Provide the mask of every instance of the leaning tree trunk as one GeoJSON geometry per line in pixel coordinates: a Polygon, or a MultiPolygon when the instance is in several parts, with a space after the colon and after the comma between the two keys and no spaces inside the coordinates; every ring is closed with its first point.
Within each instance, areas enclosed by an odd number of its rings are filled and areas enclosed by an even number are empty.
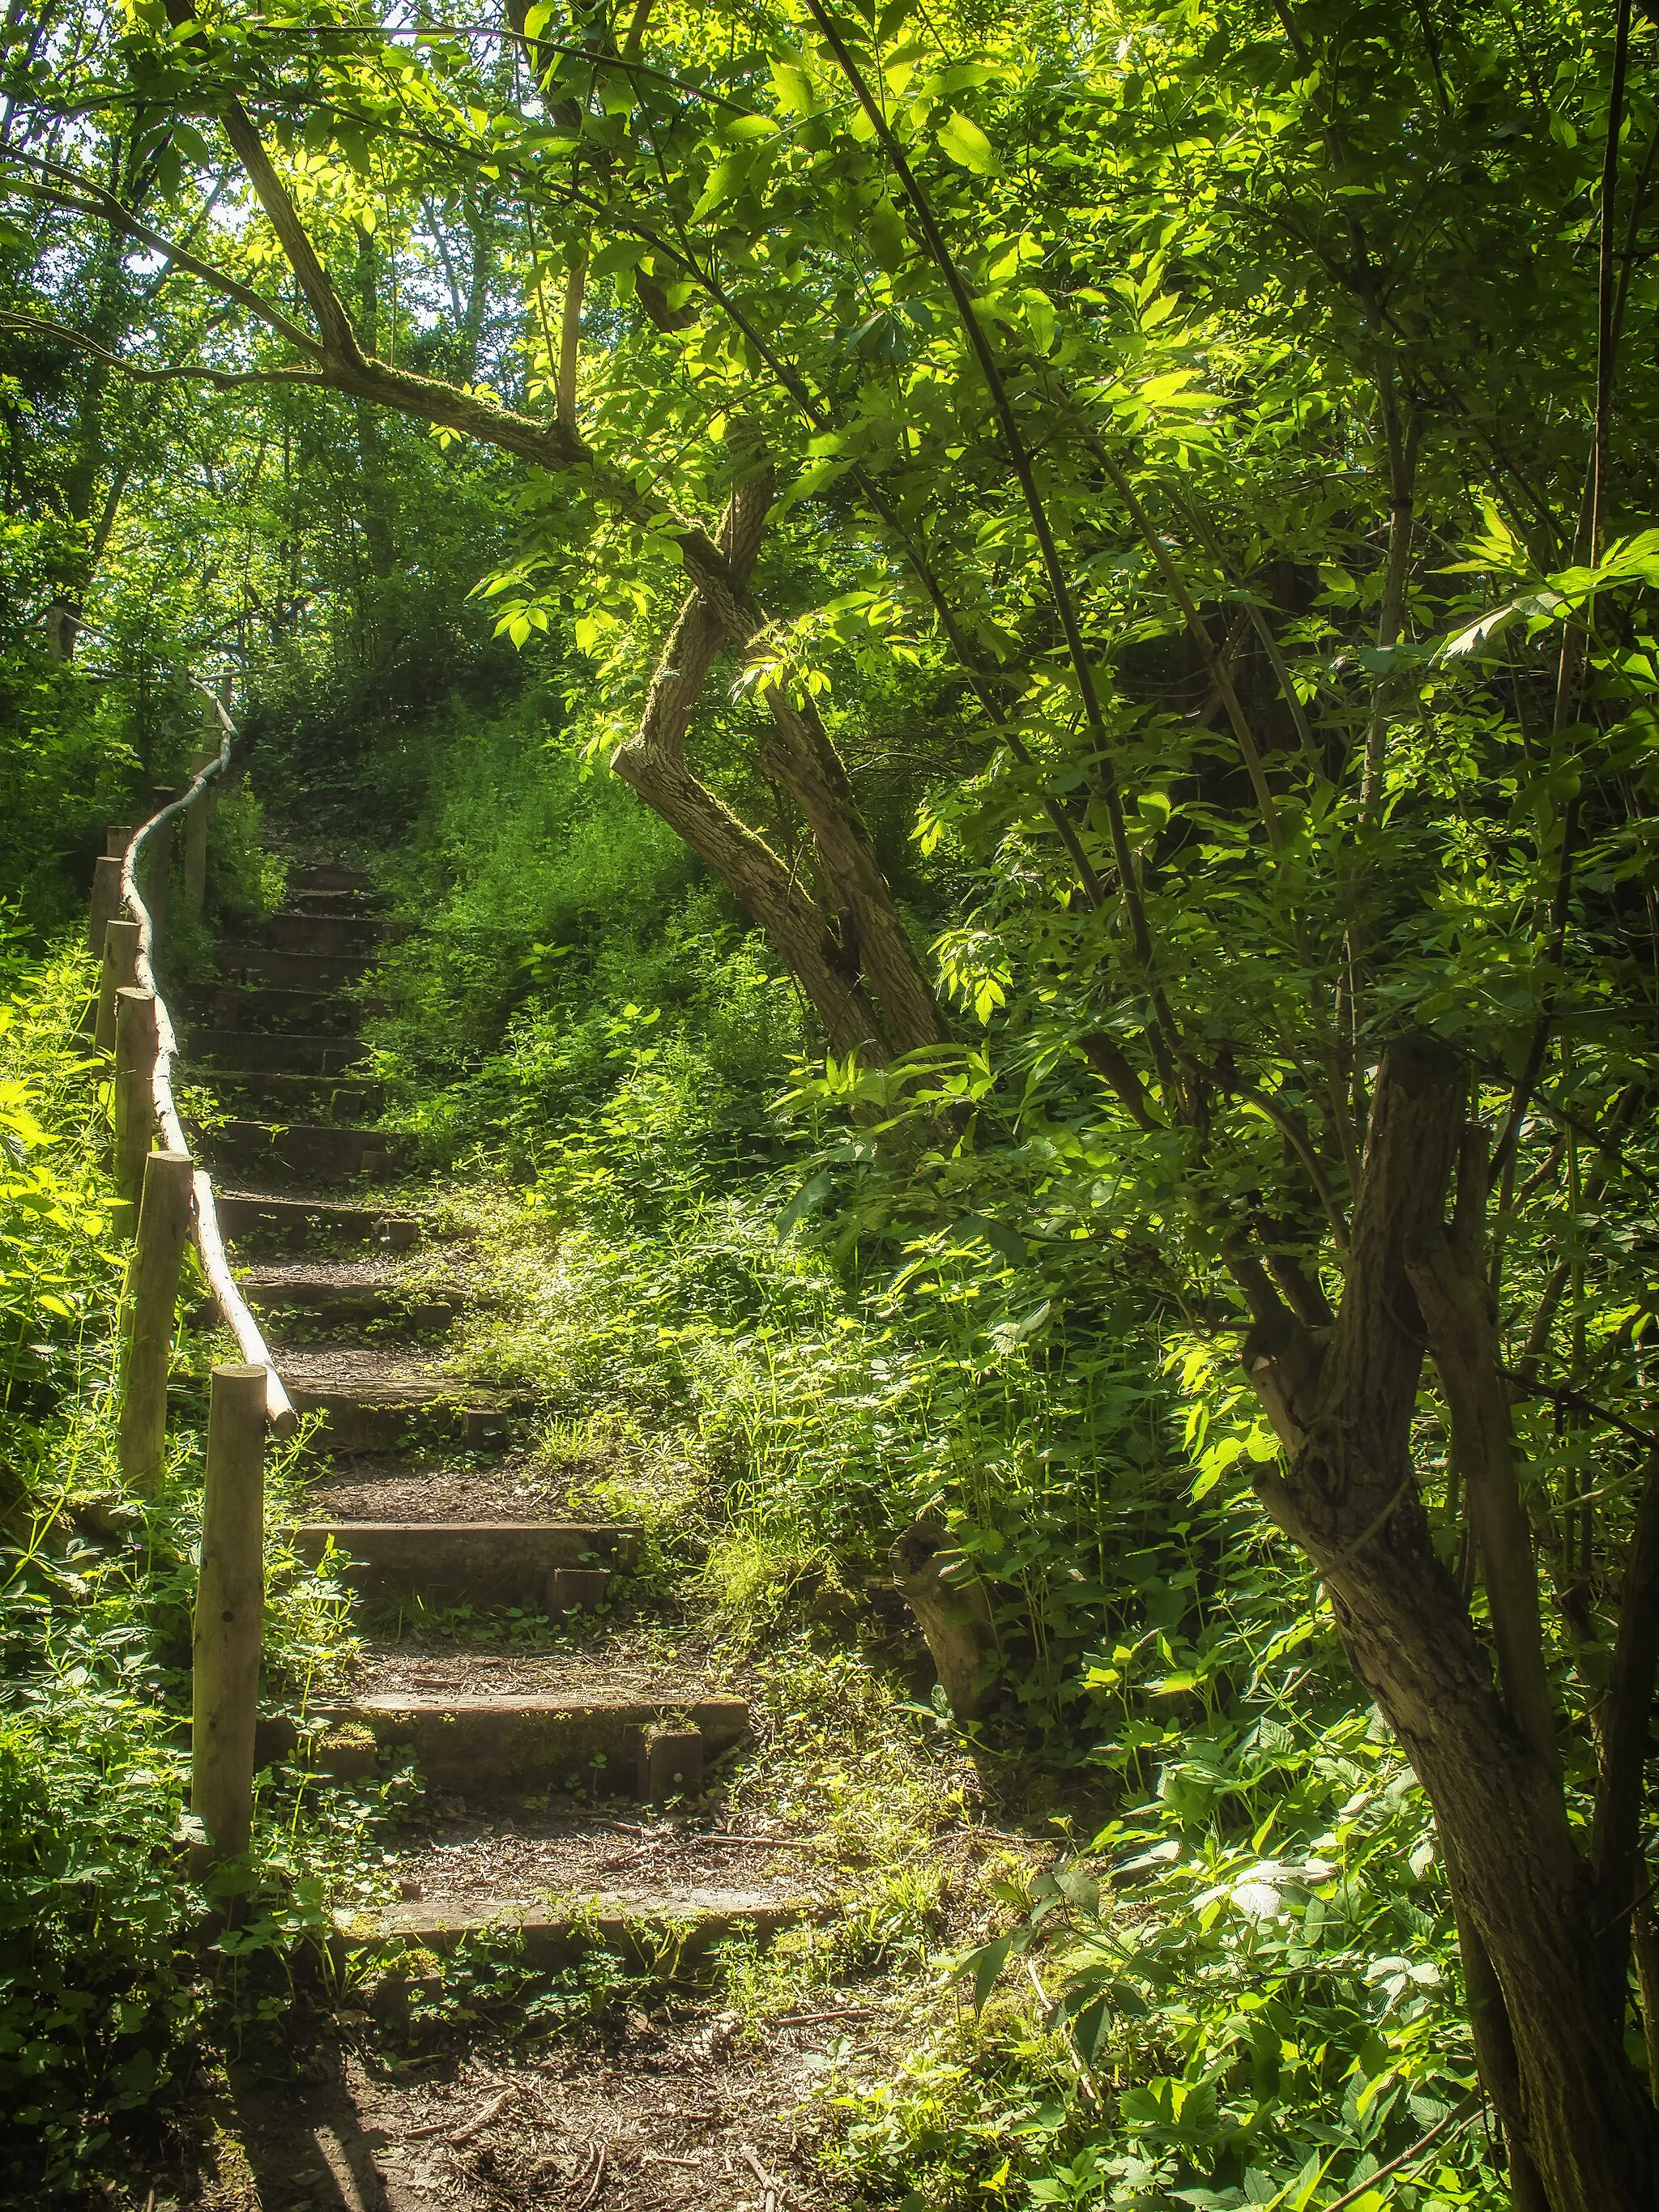
{"type": "MultiPolygon", "coordinates": [[[[1261,1314],[1245,1346],[1245,1367],[1284,1443],[1288,1469],[1258,1484],[1266,1510],[1309,1555],[1325,1586],[1349,1660],[1399,1738],[1432,1803],[1458,1915],[1490,1964],[1503,2018],[1482,2023],[1487,2081],[1511,2143],[1518,2204],[1542,2212],[1650,2212],[1659,2201],[1659,2117],[1624,2051],[1625,1972],[1606,1972],[1594,1881],[1569,1825],[1553,1737],[1541,1742],[1527,1654],[1503,1649],[1504,1695],[1461,1595],[1434,1551],[1410,1455],[1411,1427],[1424,1352],[1424,1323],[1408,1268],[1444,1240],[1442,1212],[1462,1124],[1467,1076],[1454,1055],[1429,1038],[1408,1037],[1392,1046],[1379,1073],[1339,1318],[1323,1348],[1285,1306],[1261,1314]],[[1511,2072],[1495,2059],[1506,2033],[1514,2052],[1511,2072]],[[1542,2189],[1528,2202],[1528,2166],[1542,2189]]],[[[1497,1571],[1514,1581],[1518,1562],[1499,1531],[1497,1571]]]]}
{"type": "MultiPolygon", "coordinates": [[[[688,595],[663,648],[637,731],[612,755],[612,769],[721,877],[790,967],[822,1023],[831,1050],[842,1058],[854,1051],[878,1063],[887,1056],[878,1018],[828,920],[792,867],[696,775],[684,761],[684,740],[702,690],[727,637],[726,625],[696,590],[688,595]]],[[[752,567],[771,491],[769,475],[760,475],[738,487],[723,520],[720,547],[741,583],[752,567]]]]}
{"type": "Polygon", "coordinates": [[[937,1006],[902,922],[842,763],[814,711],[797,707],[776,684],[764,694],[775,726],[761,762],[798,805],[813,839],[822,881],[836,903],[833,916],[812,896],[793,866],[726,806],[686,764],[684,741],[703,686],[727,640],[746,643],[758,635],[763,621],[744,595],[772,495],[770,470],[758,470],[733,492],[719,541],[736,589],[718,605],[696,588],[686,597],[660,656],[637,732],[612,757],[612,767],[722,878],[788,963],[821,1020],[830,1050],[842,1058],[856,1050],[869,1063],[937,1041],[943,1032],[937,1006]]]}

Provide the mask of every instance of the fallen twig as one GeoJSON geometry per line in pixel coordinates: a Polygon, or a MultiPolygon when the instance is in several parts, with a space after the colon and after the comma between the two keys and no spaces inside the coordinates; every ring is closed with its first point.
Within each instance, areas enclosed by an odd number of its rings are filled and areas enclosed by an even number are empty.
{"type": "Polygon", "coordinates": [[[605,2179],[609,2148],[602,2142],[598,2144],[598,2154],[592,2177],[580,2197],[574,2200],[574,2212],[585,2212],[596,2202],[605,2179]]]}
{"type": "Polygon", "coordinates": [[[1388,2164],[1382,2166],[1327,2208],[1327,2212],[1342,2212],[1342,2209],[1357,2202],[1379,2182],[1398,2172],[1428,2149],[1445,2131],[1472,2118],[1482,2099],[1479,2088],[1469,2091],[1460,2103],[1447,2112],[1424,2136],[1388,2164]]]}
{"type": "Polygon", "coordinates": [[[761,2185],[765,2199],[763,2212],[774,2212],[777,2197],[785,2186],[781,2182],[767,2172],[753,2147],[746,2143],[740,2146],[738,2154],[748,2166],[761,2185]]]}
{"type": "Polygon", "coordinates": [[[452,2145],[459,2145],[471,2140],[495,2120],[506,2106],[520,2094],[515,2085],[507,2085],[495,2100],[460,2129],[450,2134],[446,2140],[452,2145]]]}
{"type": "Polygon", "coordinates": [[[709,1832],[700,1834],[691,1833],[687,1839],[700,1842],[757,1845],[775,1848],[813,1850],[820,1847],[820,1838],[745,1834],[723,1832],[709,1832]]]}
{"type": "Polygon", "coordinates": [[[490,2122],[512,2099],[520,2094],[516,2086],[509,2084],[501,2088],[500,2094],[459,2129],[451,2131],[451,2116],[403,2131],[410,2139],[443,2136],[453,2145],[468,2141],[490,2122]]]}
{"type": "MultiPolygon", "coordinates": [[[[1091,2069],[1084,2060],[1068,2022],[1061,2022],[1060,2031],[1066,2049],[1079,2078],[1080,2087],[1087,2100],[1099,2109],[1102,2101],[1091,2069]]],[[[1040,2002],[1047,2008],[1051,2002],[1031,1960],[1027,1954],[1022,1961],[1040,2002]]]]}
{"type": "Polygon", "coordinates": [[[647,2149],[641,2153],[642,2161],[657,2165],[677,2167],[690,2171],[702,2171],[702,2162],[696,2160],[686,2159],[658,2153],[647,2149]]]}
{"type": "Polygon", "coordinates": [[[866,2004],[839,2008],[815,2012],[782,2016],[772,2023],[776,2027],[794,2027],[830,2021],[867,2016],[880,2012],[881,2007],[866,2004]]]}

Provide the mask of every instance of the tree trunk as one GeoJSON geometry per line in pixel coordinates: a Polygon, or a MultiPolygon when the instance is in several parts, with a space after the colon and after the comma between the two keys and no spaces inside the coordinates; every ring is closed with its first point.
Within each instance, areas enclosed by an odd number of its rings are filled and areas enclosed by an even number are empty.
{"type": "Polygon", "coordinates": [[[1307,1553],[1322,1579],[1349,1660],[1401,1742],[1435,1808],[1457,1911],[1489,1960],[1503,2016],[1486,2023],[1486,2045],[1506,2028],[1516,2054],[1512,2136],[1522,2189],[1528,2160],[1535,2169],[1549,2212],[1650,2212],[1659,2198],[1659,2121],[1624,2052],[1624,1989],[1597,1971],[1595,1886],[1569,1825],[1555,1753],[1500,1696],[1462,1598],[1434,1551],[1410,1455],[1411,1426],[1423,1356],[1423,1323],[1406,1262],[1445,1242],[1441,1214],[1463,1118],[1466,1073],[1450,1051],[1424,1036],[1394,1043],[1379,1072],[1340,1314],[1323,1348],[1285,1306],[1260,1322],[1245,1344],[1245,1367],[1285,1445],[1288,1470],[1258,1482],[1266,1510],[1307,1553]]]}
{"type": "Polygon", "coordinates": [[[843,769],[815,713],[799,711],[775,685],[765,693],[776,732],[762,753],[762,763],[795,801],[813,837],[823,879],[838,904],[833,921],[780,854],[736,817],[685,765],[684,741],[702,689],[729,635],[751,641],[763,624],[745,595],[773,492],[770,471],[757,471],[734,492],[722,524],[719,547],[736,588],[727,606],[717,609],[700,590],[688,594],[660,657],[637,732],[613,755],[613,768],[723,878],[787,960],[823,1023],[830,1050],[841,1058],[855,1050],[874,1063],[935,1040],[943,1033],[937,1007],[899,916],[843,769]]]}
{"type": "MultiPolygon", "coordinates": [[[[724,880],[789,965],[823,1024],[830,1050],[842,1058],[856,1050],[878,1063],[886,1058],[880,1023],[820,908],[786,861],[696,777],[684,762],[684,739],[702,690],[726,639],[726,625],[695,589],[686,599],[660,655],[638,730],[612,757],[612,768],[724,880]]],[[[761,476],[739,487],[729,504],[721,532],[722,548],[739,580],[745,581],[754,560],[771,491],[769,477],[761,476]]]]}

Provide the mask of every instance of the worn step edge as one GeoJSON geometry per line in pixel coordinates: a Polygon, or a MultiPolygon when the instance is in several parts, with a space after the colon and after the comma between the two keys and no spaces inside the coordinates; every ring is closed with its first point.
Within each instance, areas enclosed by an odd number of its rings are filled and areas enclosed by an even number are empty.
{"type": "Polygon", "coordinates": [[[362,1062],[368,1048],[357,1041],[325,1033],[271,1030],[194,1024],[186,1033],[185,1049],[192,1062],[235,1066],[244,1071],[325,1075],[344,1073],[362,1062]]]}
{"type": "Polygon", "coordinates": [[[378,1113],[384,1100],[384,1079],[352,1068],[324,1071],[191,1063],[191,1074],[202,1086],[242,1092],[280,1101],[291,1100],[297,1103],[322,1096],[374,1099],[374,1104],[358,1109],[365,1114],[378,1113]]]}
{"type": "Polygon", "coordinates": [[[326,1283],[263,1283],[252,1274],[241,1276],[240,1285],[248,1305],[262,1316],[305,1315],[319,1328],[337,1328],[377,1323],[414,1333],[451,1329],[466,1307],[468,1293],[461,1288],[404,1290],[394,1285],[370,1285],[326,1283]]]}

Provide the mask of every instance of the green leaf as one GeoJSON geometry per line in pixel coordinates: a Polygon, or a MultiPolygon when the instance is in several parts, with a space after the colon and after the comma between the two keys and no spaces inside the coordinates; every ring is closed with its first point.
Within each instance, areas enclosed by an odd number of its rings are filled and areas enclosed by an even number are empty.
{"type": "Polygon", "coordinates": [[[877,264],[884,272],[894,273],[903,264],[908,248],[908,236],[903,221],[890,199],[884,195],[876,204],[866,220],[866,231],[877,264]]]}
{"type": "Polygon", "coordinates": [[[819,103],[811,81],[805,71],[794,63],[775,59],[770,62],[770,71],[779,105],[787,112],[801,118],[809,117],[817,112],[819,103]]]}
{"type": "Polygon", "coordinates": [[[1006,1961],[1014,1940],[1012,1935],[1005,1935],[968,1954],[959,1964],[958,1973],[972,1972],[974,1989],[974,2005],[976,2014],[982,2011],[1006,1961]]]}
{"type": "Polygon", "coordinates": [[[941,149],[952,161],[976,174],[997,174],[1001,165],[989,139],[977,124],[959,111],[953,111],[946,123],[935,132],[941,149]]]}
{"type": "Polygon", "coordinates": [[[797,1224],[821,1204],[830,1190],[833,1179],[828,1170],[819,1170],[805,1182],[778,1218],[775,1234],[781,1242],[797,1224]]]}

